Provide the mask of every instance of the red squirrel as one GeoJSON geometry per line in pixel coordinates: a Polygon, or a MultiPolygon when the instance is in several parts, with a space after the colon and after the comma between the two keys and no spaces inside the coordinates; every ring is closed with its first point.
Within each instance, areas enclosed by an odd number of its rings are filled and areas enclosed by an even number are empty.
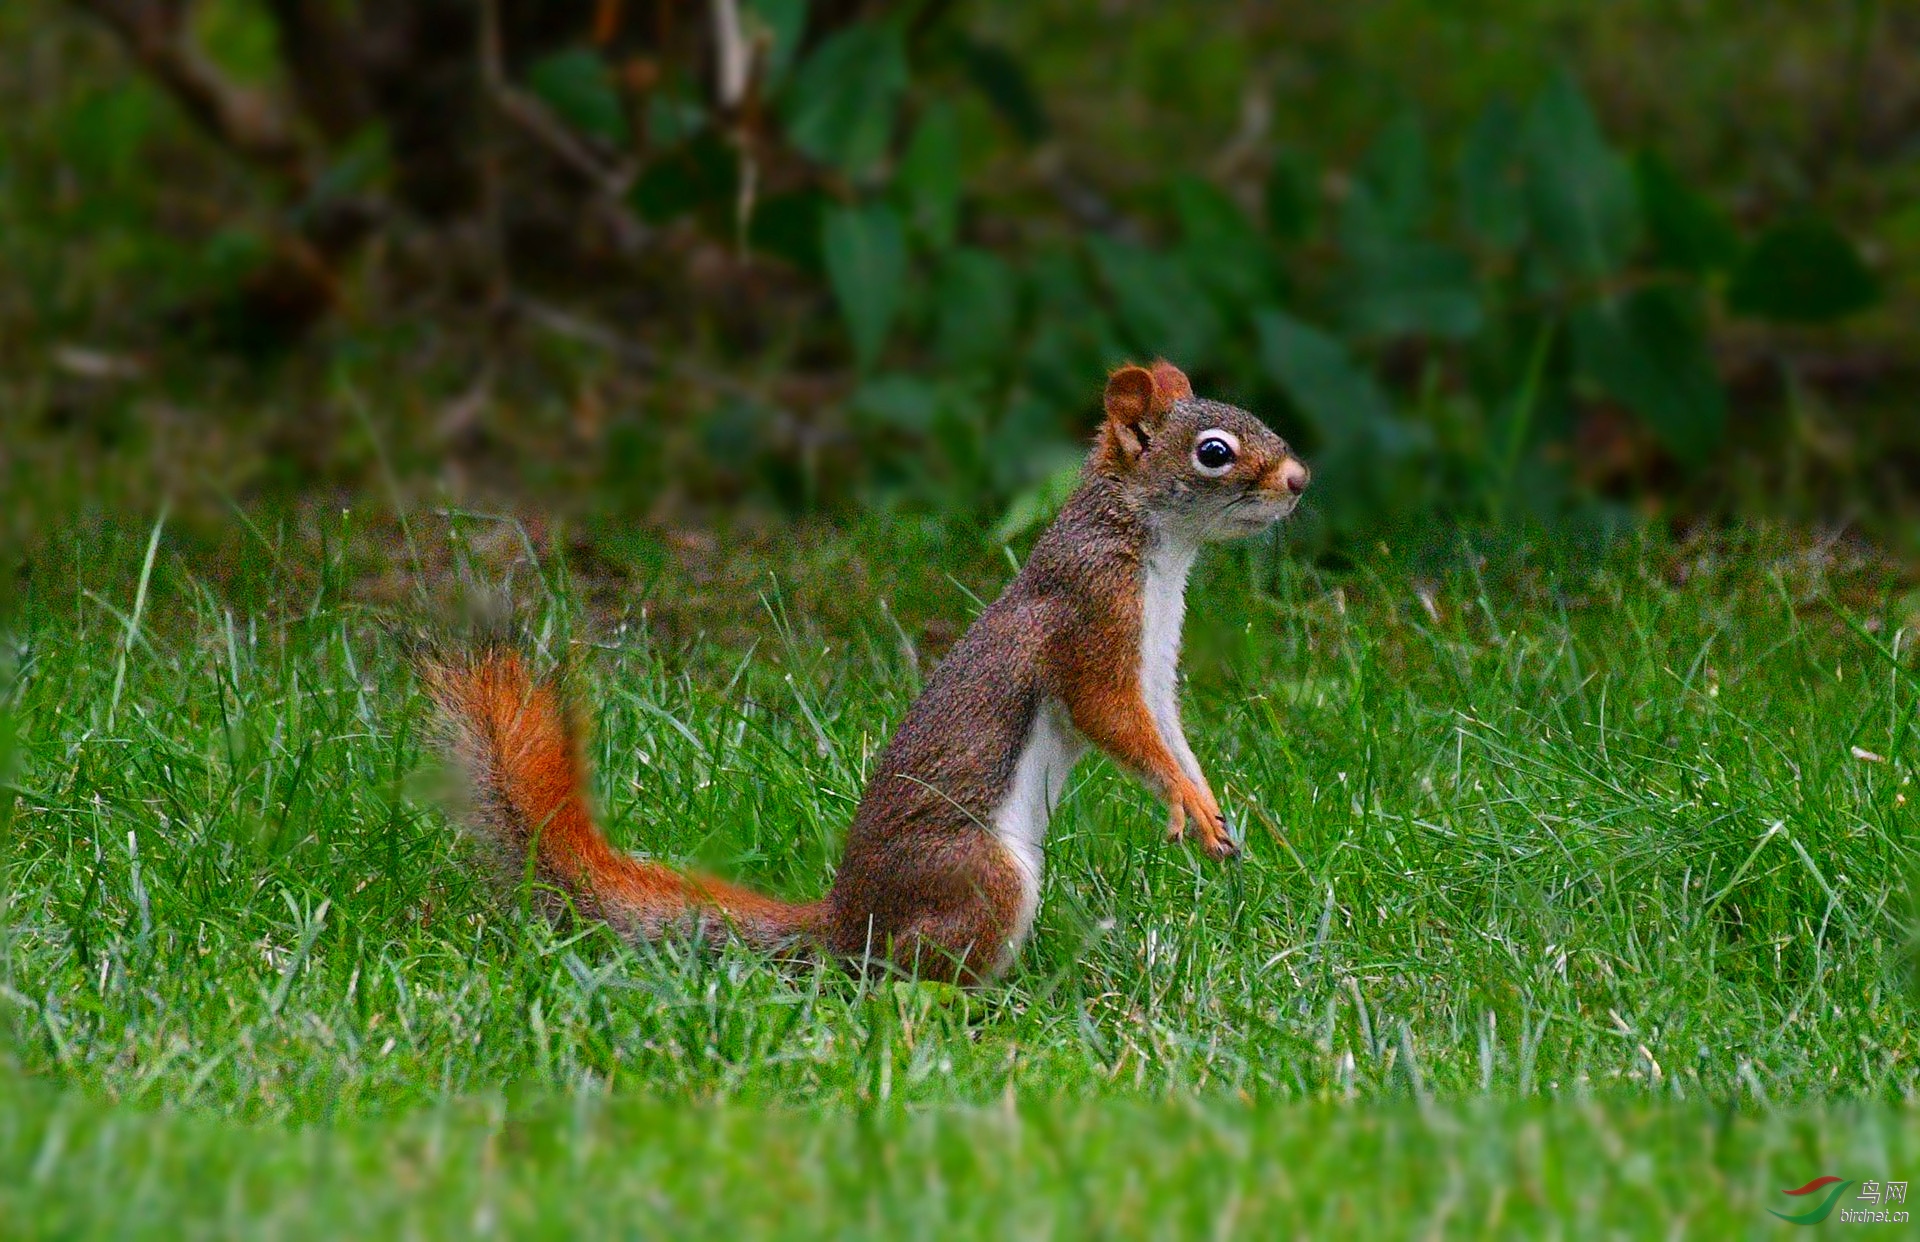
{"type": "Polygon", "coordinates": [[[1193,837],[1206,855],[1227,860],[1240,851],[1179,722],[1176,677],[1187,574],[1202,543],[1254,534],[1293,512],[1310,473],[1279,436],[1242,408],[1195,397],[1185,374],[1163,361],[1114,371],[1104,389],[1105,416],[1077,487],[1001,597],[983,612],[937,668],[880,757],[848,832],[843,862],[824,900],[794,904],[631,856],[611,846],[590,815],[582,747],[561,692],[509,645],[421,659],[421,673],[454,759],[475,790],[471,829],[500,855],[510,876],[528,875],[566,895],[579,915],[605,920],[634,940],[689,933],[784,952],[825,953],[855,969],[891,967],[935,980],[982,984],[1007,969],[1031,928],[1039,899],[1047,822],[1073,765],[1090,743],[1147,782],[1169,805],[1169,838],[1193,837]]]}

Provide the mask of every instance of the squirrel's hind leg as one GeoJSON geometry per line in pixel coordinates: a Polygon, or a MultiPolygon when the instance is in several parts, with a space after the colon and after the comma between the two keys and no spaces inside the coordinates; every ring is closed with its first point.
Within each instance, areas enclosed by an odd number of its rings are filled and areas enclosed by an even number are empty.
{"type": "Polygon", "coordinates": [[[1032,910],[1022,872],[997,840],[984,834],[957,861],[950,854],[942,861],[967,878],[936,898],[921,890],[926,904],[892,919],[879,912],[842,924],[834,938],[836,951],[855,973],[894,973],[931,981],[977,986],[992,982],[1011,965],[1032,923],[1032,910]]]}

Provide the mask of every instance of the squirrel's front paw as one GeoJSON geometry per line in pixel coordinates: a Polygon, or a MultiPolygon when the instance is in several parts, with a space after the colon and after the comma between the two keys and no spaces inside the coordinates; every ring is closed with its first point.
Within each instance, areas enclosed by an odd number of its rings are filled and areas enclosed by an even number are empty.
{"type": "Polygon", "coordinates": [[[1200,848],[1210,857],[1221,860],[1233,858],[1240,853],[1240,847],[1231,834],[1217,804],[1202,790],[1183,791],[1171,804],[1168,834],[1169,841],[1185,841],[1190,823],[1200,848]]]}
{"type": "Polygon", "coordinates": [[[1201,821],[1197,824],[1200,847],[1210,857],[1221,861],[1233,859],[1241,853],[1241,847],[1234,837],[1223,814],[1209,820],[1201,821]]]}

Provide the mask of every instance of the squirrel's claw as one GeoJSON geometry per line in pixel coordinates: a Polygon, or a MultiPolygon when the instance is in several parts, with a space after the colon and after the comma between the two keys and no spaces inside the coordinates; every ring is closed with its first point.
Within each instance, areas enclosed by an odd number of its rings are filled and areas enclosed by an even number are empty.
{"type": "Polygon", "coordinates": [[[1231,823],[1222,815],[1217,822],[1216,832],[1203,839],[1203,844],[1209,856],[1222,861],[1235,859],[1243,852],[1238,836],[1231,823]]]}
{"type": "MultiPolygon", "coordinates": [[[[1204,795],[1190,799],[1176,799],[1171,804],[1167,836],[1170,842],[1184,842],[1190,819],[1200,847],[1208,856],[1218,860],[1232,859],[1241,853],[1241,848],[1223,814],[1218,811],[1217,806],[1200,804],[1204,795]]],[[[1205,803],[1211,804],[1211,798],[1205,798],[1205,803]]]]}

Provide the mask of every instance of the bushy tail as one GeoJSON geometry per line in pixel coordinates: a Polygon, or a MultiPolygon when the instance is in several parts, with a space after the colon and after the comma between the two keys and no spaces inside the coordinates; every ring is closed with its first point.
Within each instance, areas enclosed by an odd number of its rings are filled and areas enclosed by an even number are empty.
{"type": "Polygon", "coordinates": [[[530,872],[536,882],[566,892],[581,915],[604,919],[627,935],[648,940],[674,932],[736,938],[761,948],[785,948],[817,937],[823,910],[818,904],[795,905],[706,878],[685,875],[662,865],[642,862],[611,846],[593,821],[586,799],[586,768],[577,729],[554,682],[535,677],[521,653],[508,645],[491,645],[472,652],[423,654],[418,663],[424,686],[439,715],[448,751],[471,786],[470,830],[498,856],[509,883],[518,883],[530,872]]]}

